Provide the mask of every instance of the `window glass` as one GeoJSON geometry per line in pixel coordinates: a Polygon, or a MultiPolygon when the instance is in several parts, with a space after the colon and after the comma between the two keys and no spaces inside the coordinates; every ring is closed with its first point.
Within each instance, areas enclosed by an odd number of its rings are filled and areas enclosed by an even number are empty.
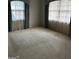
{"type": "Polygon", "coordinates": [[[69,0],[63,0],[59,1],[54,1],[49,3],[49,13],[48,17],[49,21],[56,21],[68,23],[70,22],[71,10],[70,5],[71,7],[71,1],[69,0]]]}
{"type": "Polygon", "coordinates": [[[12,11],[12,20],[16,21],[17,20],[24,20],[24,11],[12,11]]]}
{"type": "Polygon", "coordinates": [[[24,10],[24,2],[20,1],[11,1],[11,9],[14,10],[24,10]]]}
{"type": "Polygon", "coordinates": [[[20,20],[24,20],[24,2],[20,1],[11,1],[11,5],[12,15],[12,19],[13,21],[20,20]]]}
{"type": "Polygon", "coordinates": [[[48,16],[49,20],[53,20],[57,21],[59,16],[58,12],[59,10],[59,8],[60,4],[59,6],[60,1],[53,1],[55,2],[50,2],[49,7],[49,18],[48,16]]]}

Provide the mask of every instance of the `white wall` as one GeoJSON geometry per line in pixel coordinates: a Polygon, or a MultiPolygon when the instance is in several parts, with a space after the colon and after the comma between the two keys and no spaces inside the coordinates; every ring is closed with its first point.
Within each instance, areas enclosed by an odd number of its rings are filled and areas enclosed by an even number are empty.
{"type": "Polygon", "coordinates": [[[41,3],[41,26],[43,26],[44,28],[45,24],[45,0],[42,0],[41,3]]]}
{"type": "Polygon", "coordinates": [[[40,26],[41,14],[41,0],[29,0],[30,4],[29,2],[29,27],[36,27],[40,26]]]}

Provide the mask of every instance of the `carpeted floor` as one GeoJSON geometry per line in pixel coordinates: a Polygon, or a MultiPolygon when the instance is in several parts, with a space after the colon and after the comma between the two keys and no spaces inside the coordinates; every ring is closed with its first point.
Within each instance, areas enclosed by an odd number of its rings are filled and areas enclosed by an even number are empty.
{"type": "Polygon", "coordinates": [[[34,28],[32,29],[31,27],[30,29],[17,31],[13,32],[9,32],[8,39],[9,37],[8,42],[8,56],[10,57],[14,57],[18,56],[18,59],[71,59],[71,42],[70,38],[66,36],[61,34],[47,29],[41,28],[34,28]]]}

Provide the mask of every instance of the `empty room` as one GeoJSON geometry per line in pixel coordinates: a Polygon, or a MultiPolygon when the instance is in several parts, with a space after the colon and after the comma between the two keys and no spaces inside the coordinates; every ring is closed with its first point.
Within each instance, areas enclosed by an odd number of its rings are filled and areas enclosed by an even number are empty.
{"type": "Polygon", "coordinates": [[[8,59],[71,59],[71,0],[8,0],[8,59]]]}

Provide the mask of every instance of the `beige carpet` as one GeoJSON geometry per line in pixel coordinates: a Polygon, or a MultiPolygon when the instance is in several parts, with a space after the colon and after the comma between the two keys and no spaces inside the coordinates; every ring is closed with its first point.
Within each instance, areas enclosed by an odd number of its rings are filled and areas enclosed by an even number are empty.
{"type": "Polygon", "coordinates": [[[71,46],[70,44],[71,44],[70,38],[69,38],[66,36],[61,34],[47,29],[41,28],[34,28],[32,29],[31,27],[30,29],[17,31],[13,32],[9,32],[8,48],[8,53],[9,57],[14,57],[19,56],[18,59],[71,59],[70,56],[71,58],[70,54],[71,56],[70,52],[71,54],[71,48],[70,50],[71,46]]]}

